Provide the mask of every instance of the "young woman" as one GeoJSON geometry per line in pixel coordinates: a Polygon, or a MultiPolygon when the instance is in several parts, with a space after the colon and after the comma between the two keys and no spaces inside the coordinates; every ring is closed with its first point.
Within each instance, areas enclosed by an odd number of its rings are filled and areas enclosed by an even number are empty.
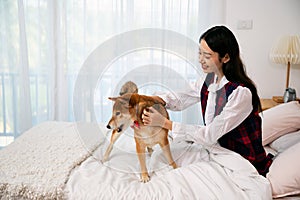
{"type": "Polygon", "coordinates": [[[167,104],[167,108],[173,110],[181,110],[200,101],[201,103],[204,125],[189,125],[171,121],[165,118],[151,107],[148,112],[144,109],[143,120],[143,124],[151,126],[159,126],[171,130],[174,135],[181,135],[187,140],[207,145],[212,145],[217,143],[223,147],[238,153],[248,160],[257,170],[261,175],[266,176],[272,161],[272,155],[267,155],[262,145],[261,119],[259,115],[261,108],[259,97],[255,85],[247,75],[240,57],[239,45],[233,33],[226,26],[215,26],[206,31],[199,39],[200,46],[199,51],[199,62],[201,63],[203,71],[207,73],[205,81],[198,81],[193,88],[188,91],[182,92],[176,94],[170,93],[159,95],[167,104]]]}

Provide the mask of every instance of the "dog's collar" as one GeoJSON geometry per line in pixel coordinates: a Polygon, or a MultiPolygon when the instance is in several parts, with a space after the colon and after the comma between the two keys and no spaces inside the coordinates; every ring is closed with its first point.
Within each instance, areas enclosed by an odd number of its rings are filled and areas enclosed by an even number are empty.
{"type": "Polygon", "coordinates": [[[136,128],[140,129],[140,125],[138,121],[136,119],[130,127],[134,129],[135,128],[136,128]]]}

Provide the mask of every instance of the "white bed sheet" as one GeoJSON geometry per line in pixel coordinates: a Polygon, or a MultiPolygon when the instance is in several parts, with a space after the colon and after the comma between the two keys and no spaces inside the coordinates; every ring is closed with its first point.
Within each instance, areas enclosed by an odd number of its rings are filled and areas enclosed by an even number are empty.
{"type": "Polygon", "coordinates": [[[176,162],[180,167],[176,169],[169,167],[166,163],[159,146],[155,146],[152,156],[147,155],[147,165],[151,178],[149,183],[141,183],[139,180],[139,164],[135,150],[135,145],[132,131],[128,130],[125,134],[121,136],[115,145],[108,162],[104,163],[100,161],[107,147],[110,136],[109,134],[100,147],[94,152],[92,156],[82,163],[80,166],[73,170],[67,183],[65,189],[69,199],[176,199],[244,199],[248,199],[263,200],[272,199],[270,185],[267,179],[259,175],[251,164],[239,155],[235,153],[218,146],[207,148],[201,147],[203,146],[180,141],[175,141],[171,142],[171,151],[176,162]]]}

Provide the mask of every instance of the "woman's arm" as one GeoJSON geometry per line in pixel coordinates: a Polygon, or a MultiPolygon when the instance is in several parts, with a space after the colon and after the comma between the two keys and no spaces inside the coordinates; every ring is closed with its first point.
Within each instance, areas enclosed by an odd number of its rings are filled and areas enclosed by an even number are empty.
{"type": "Polygon", "coordinates": [[[197,82],[191,85],[183,91],[177,92],[166,92],[168,93],[161,92],[157,92],[153,95],[156,95],[163,99],[166,103],[166,108],[174,111],[178,111],[183,110],[190,106],[195,104],[196,103],[200,102],[200,92],[204,79],[199,79],[197,82]]]}
{"type": "Polygon", "coordinates": [[[210,124],[206,126],[196,125],[187,125],[176,122],[172,122],[172,132],[174,137],[177,136],[189,141],[193,141],[197,143],[205,144],[209,145],[217,143],[217,140],[225,134],[235,128],[245,120],[249,115],[253,109],[252,104],[252,95],[250,90],[245,87],[240,86],[234,90],[230,96],[229,95],[228,101],[220,114],[216,116],[210,124]]]}
{"type": "Polygon", "coordinates": [[[217,143],[217,140],[225,134],[235,128],[245,120],[252,111],[252,96],[251,92],[248,88],[239,86],[237,89],[235,89],[229,97],[227,102],[222,111],[218,116],[216,116],[210,124],[206,126],[198,125],[189,125],[171,121],[167,119],[160,114],[154,109],[151,107],[148,113],[145,109],[143,116],[143,121],[145,125],[154,126],[159,126],[167,129],[172,131],[174,138],[179,137],[185,140],[203,144],[210,145],[217,143]]]}
{"type": "MultiPolygon", "coordinates": [[[[183,91],[175,93],[171,92],[164,93],[164,92],[159,93],[157,92],[153,95],[155,95],[163,99],[166,103],[165,107],[170,110],[179,111],[184,109],[200,101],[200,91],[202,87],[204,79],[199,79],[198,81],[191,85],[183,91]]],[[[165,128],[169,130],[172,130],[172,121],[166,118],[159,113],[154,109],[150,106],[149,111],[145,110],[144,109],[142,117],[144,125],[153,126],[159,126],[165,128]]]]}

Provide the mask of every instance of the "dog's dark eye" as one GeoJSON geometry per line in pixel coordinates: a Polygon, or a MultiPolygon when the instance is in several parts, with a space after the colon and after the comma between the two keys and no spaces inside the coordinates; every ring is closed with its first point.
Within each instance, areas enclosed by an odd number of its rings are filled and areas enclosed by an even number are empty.
{"type": "Polygon", "coordinates": [[[120,115],[121,113],[120,112],[116,112],[116,116],[120,115]]]}

